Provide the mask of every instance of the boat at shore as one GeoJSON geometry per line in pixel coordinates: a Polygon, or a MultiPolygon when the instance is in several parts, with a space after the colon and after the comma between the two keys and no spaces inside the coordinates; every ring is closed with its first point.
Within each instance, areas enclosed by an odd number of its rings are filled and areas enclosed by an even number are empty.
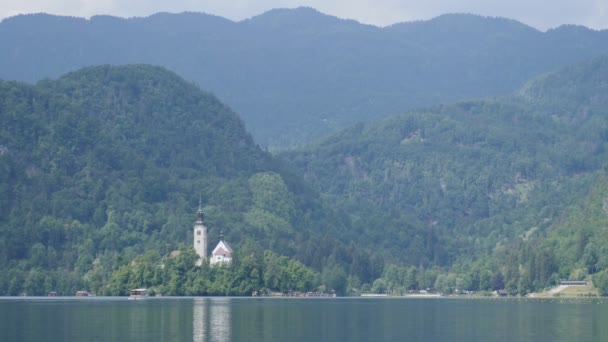
{"type": "Polygon", "coordinates": [[[148,298],[148,293],[147,289],[143,288],[138,288],[140,289],[134,289],[130,291],[130,296],[127,298],[130,300],[144,299],[148,298]]]}

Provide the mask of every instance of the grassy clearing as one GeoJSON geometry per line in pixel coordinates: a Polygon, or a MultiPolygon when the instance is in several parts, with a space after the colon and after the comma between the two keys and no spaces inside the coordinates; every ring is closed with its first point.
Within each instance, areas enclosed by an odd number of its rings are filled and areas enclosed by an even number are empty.
{"type": "Polygon", "coordinates": [[[590,284],[585,286],[569,286],[557,293],[551,293],[548,291],[533,294],[532,298],[533,297],[549,298],[554,297],[573,297],[598,296],[598,292],[596,288],[590,284]]]}

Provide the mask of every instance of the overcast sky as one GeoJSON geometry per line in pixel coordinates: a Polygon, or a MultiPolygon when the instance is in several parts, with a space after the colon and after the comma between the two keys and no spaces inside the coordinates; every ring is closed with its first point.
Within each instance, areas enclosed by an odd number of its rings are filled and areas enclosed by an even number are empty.
{"type": "Polygon", "coordinates": [[[365,23],[383,26],[398,22],[417,20],[426,20],[445,13],[467,13],[512,18],[539,29],[544,30],[564,24],[578,24],[597,29],[608,29],[608,0],[307,0],[129,0],[0,0],[0,19],[24,13],[37,13],[42,12],[83,17],[88,17],[98,14],[109,14],[123,17],[146,16],[158,12],[174,12],[193,11],[214,14],[234,20],[240,20],[254,16],[273,8],[292,8],[300,6],[312,7],[324,13],[344,18],[353,19],[365,23]]]}

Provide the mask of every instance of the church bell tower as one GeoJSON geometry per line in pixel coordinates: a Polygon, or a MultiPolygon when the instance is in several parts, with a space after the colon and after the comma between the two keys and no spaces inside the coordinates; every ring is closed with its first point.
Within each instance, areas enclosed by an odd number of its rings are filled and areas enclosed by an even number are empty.
{"type": "Polygon", "coordinates": [[[196,262],[196,266],[202,266],[203,260],[207,260],[207,228],[204,224],[204,217],[202,209],[201,201],[199,198],[199,208],[197,212],[197,220],[194,226],[193,237],[194,243],[194,247],[195,251],[199,258],[196,262]]]}

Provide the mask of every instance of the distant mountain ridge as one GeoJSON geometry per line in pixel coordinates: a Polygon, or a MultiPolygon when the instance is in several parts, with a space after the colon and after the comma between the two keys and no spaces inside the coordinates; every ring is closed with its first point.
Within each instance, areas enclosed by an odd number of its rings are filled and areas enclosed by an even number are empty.
{"type": "Polygon", "coordinates": [[[464,14],[444,15],[431,20],[397,24],[382,28],[325,15],[311,8],[273,10],[252,18],[238,22],[203,13],[157,14],[148,17],[127,19],[105,16],[94,16],[90,20],[41,14],[16,16],[0,22],[0,43],[4,47],[0,59],[0,79],[31,82],[60,75],[88,65],[140,63],[160,65],[214,93],[242,116],[249,130],[260,145],[281,149],[310,142],[327,134],[361,121],[375,120],[414,108],[472,98],[509,94],[530,78],[559,67],[578,62],[608,52],[608,31],[595,31],[576,26],[563,26],[544,33],[513,20],[464,14]]]}

